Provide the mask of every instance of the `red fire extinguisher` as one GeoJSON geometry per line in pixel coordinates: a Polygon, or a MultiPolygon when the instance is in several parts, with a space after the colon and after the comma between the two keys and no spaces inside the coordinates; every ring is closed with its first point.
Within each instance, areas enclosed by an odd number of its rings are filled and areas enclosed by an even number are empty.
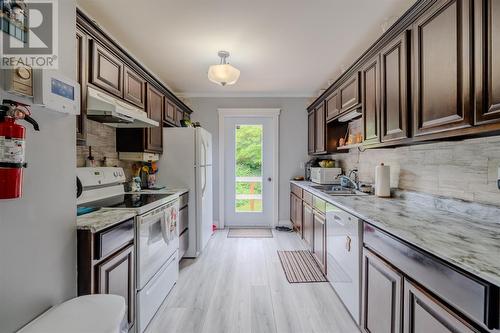
{"type": "Polygon", "coordinates": [[[36,131],[39,131],[38,123],[30,116],[29,106],[17,102],[4,100],[3,104],[0,107],[0,199],[12,199],[21,197],[22,193],[23,167],[24,169],[27,165],[25,161],[26,132],[26,128],[16,123],[16,120],[23,119],[32,125],[36,131]]]}

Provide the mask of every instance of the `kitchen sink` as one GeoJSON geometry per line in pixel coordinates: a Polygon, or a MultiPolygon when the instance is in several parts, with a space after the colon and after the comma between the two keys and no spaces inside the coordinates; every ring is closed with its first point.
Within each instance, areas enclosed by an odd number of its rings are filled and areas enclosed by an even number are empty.
{"type": "Polygon", "coordinates": [[[340,185],[314,185],[311,187],[322,192],[329,195],[338,196],[343,196],[362,195],[367,195],[367,194],[352,188],[346,187],[344,187],[340,185]]]}

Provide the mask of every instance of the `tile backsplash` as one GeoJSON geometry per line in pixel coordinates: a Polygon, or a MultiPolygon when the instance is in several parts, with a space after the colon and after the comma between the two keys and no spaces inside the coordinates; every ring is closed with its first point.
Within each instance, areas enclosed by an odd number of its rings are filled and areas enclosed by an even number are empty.
{"type": "Polygon", "coordinates": [[[89,152],[89,146],[92,146],[92,154],[97,162],[97,166],[103,166],[103,158],[106,157],[106,166],[118,166],[123,168],[128,179],[131,178],[132,166],[133,162],[125,161],[120,161],[118,158],[118,154],[116,151],[116,129],[112,127],[91,120],[87,120],[87,137],[86,146],[77,146],[77,167],[85,167],[85,162],[89,152]]]}
{"type": "Polygon", "coordinates": [[[382,162],[391,167],[391,187],[422,192],[489,204],[500,205],[500,191],[497,187],[497,175],[500,164],[500,136],[492,137],[454,141],[438,142],[405,147],[367,150],[363,152],[353,150],[347,154],[336,154],[331,157],[339,161],[342,168],[347,171],[354,168],[358,168],[361,181],[373,183],[374,179],[375,167],[382,162]]]}

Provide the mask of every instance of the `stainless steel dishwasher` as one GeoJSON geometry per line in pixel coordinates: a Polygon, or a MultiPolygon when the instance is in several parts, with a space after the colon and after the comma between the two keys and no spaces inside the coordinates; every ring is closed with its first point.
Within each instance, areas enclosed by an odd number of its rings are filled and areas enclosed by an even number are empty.
{"type": "Polygon", "coordinates": [[[361,281],[362,229],[362,221],[331,204],[327,204],[326,210],[327,236],[327,276],[330,283],[358,325],[360,324],[361,303],[360,299],[361,281]]]}

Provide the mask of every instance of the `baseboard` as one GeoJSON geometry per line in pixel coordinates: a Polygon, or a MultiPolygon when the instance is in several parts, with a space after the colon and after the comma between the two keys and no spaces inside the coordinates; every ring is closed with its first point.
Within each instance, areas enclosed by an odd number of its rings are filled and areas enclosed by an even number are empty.
{"type": "Polygon", "coordinates": [[[277,226],[282,226],[293,227],[293,225],[290,220],[279,220],[277,226]]]}

